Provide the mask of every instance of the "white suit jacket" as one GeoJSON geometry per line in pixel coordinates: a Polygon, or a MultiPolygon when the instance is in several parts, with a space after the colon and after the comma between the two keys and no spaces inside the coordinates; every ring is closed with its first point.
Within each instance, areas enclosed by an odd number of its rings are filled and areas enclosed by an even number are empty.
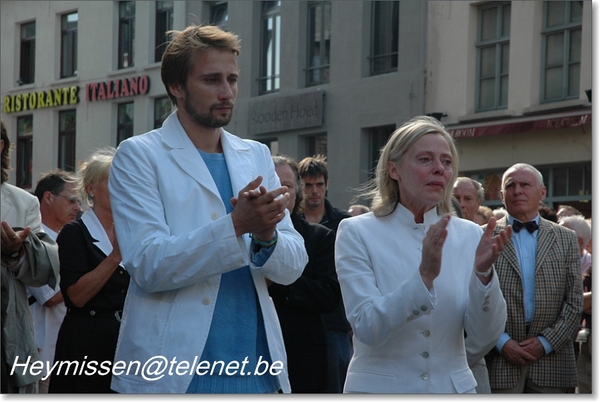
{"type": "MultiPolygon", "coordinates": [[[[231,216],[226,210],[216,186],[202,158],[185,132],[175,111],[159,129],[128,139],[120,144],[111,168],[109,187],[116,232],[125,268],[131,276],[115,358],[115,362],[139,361],[142,365],[155,355],[193,364],[194,359],[201,356],[209,331],[220,282],[220,274],[245,266],[250,266],[263,316],[272,362],[281,361],[287,366],[283,340],[275,308],[268,294],[264,276],[277,283],[291,284],[300,276],[308,260],[302,238],[294,229],[288,214],[278,225],[278,240],[273,253],[263,267],[255,267],[250,260],[250,240],[248,234],[236,238],[231,216]]],[[[242,139],[222,130],[221,141],[231,179],[234,196],[260,174],[263,178],[262,185],[271,190],[280,186],[268,147],[257,142],[242,139]]],[[[132,371],[128,374],[113,375],[112,388],[120,393],[186,393],[192,376],[163,373],[150,380],[132,371]]],[[[290,392],[287,370],[278,376],[282,390],[290,392]]]]}
{"type": "Polygon", "coordinates": [[[336,267],[347,315],[354,334],[354,353],[349,366],[344,392],[400,393],[466,393],[475,391],[476,383],[468,364],[465,349],[464,330],[468,333],[473,351],[488,351],[505,328],[506,306],[495,272],[492,282],[485,288],[474,273],[474,256],[483,230],[472,222],[455,217],[451,218],[447,228],[448,234],[443,247],[441,272],[435,280],[431,294],[426,288],[419,273],[423,240],[429,227],[440,219],[435,208],[426,213],[423,224],[416,224],[412,213],[399,204],[394,213],[381,219],[370,213],[343,220],[338,228],[335,251],[336,267]]]}

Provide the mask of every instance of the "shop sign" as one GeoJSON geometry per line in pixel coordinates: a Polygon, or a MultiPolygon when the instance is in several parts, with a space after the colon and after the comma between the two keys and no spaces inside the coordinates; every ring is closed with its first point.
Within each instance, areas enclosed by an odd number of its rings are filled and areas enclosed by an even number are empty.
{"type": "Polygon", "coordinates": [[[138,76],[114,80],[87,84],[85,88],[85,97],[86,101],[96,101],[139,95],[143,95],[149,92],[150,82],[149,76],[138,76]]]}
{"type": "Polygon", "coordinates": [[[249,109],[249,134],[257,134],[275,132],[319,126],[323,125],[323,104],[324,92],[320,90],[299,95],[280,97],[264,100],[260,100],[252,102],[249,109]]]}
{"type": "Polygon", "coordinates": [[[472,138],[493,135],[512,134],[545,130],[570,128],[579,127],[584,125],[591,124],[592,116],[590,112],[585,114],[579,114],[575,115],[545,118],[536,120],[522,121],[510,123],[471,127],[450,129],[449,132],[454,139],[463,138],[472,138]]]}
{"type": "Polygon", "coordinates": [[[8,113],[19,112],[29,110],[67,105],[73,105],[79,103],[79,98],[78,94],[79,90],[79,86],[70,86],[45,91],[41,91],[26,93],[15,95],[5,95],[3,102],[3,112],[8,113]]]}

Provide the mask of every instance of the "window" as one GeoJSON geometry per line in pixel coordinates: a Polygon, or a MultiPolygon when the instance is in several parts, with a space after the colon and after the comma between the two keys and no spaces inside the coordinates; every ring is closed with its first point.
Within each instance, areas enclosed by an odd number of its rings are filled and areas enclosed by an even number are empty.
{"type": "Polygon", "coordinates": [[[480,7],[478,11],[477,58],[477,75],[476,108],[477,112],[506,108],[508,103],[509,42],[510,36],[510,21],[511,7],[510,3],[490,3],[480,7]]]}
{"type": "Polygon", "coordinates": [[[387,142],[392,133],[395,131],[396,127],[395,125],[391,125],[387,126],[377,127],[368,130],[369,138],[369,179],[375,178],[375,172],[380,155],[380,151],[387,142]]]}
{"type": "Polygon", "coordinates": [[[543,38],[542,47],[543,59],[542,82],[542,102],[551,102],[575,98],[579,97],[581,49],[582,27],[582,13],[583,1],[545,1],[542,34],[543,38]]]}
{"type": "Polygon", "coordinates": [[[173,1],[156,1],[156,19],[155,42],[155,62],[160,62],[170,39],[167,32],[173,29],[173,1]]]}
{"type": "Polygon", "coordinates": [[[78,12],[73,12],[75,13],[66,14],[61,17],[61,69],[60,78],[71,77],[77,75],[77,44],[78,12]]]}
{"type": "Polygon", "coordinates": [[[119,31],[118,64],[118,68],[121,69],[134,66],[134,58],[135,20],[135,1],[123,1],[119,3],[119,31]]]}
{"type": "Polygon", "coordinates": [[[280,87],[280,43],[281,21],[280,11],[281,1],[262,1],[262,13],[261,32],[262,36],[261,57],[261,75],[259,79],[260,86],[259,89],[260,94],[264,94],[278,91],[280,87]]]}
{"type": "Polygon", "coordinates": [[[16,163],[17,167],[16,175],[17,185],[22,188],[32,188],[32,159],[33,127],[33,117],[32,115],[17,117],[17,159],[16,163]]]}
{"type": "Polygon", "coordinates": [[[309,2],[308,7],[308,50],[307,85],[310,86],[329,82],[330,39],[331,37],[331,1],[321,1],[319,2],[309,2]]]}
{"type": "Polygon", "coordinates": [[[370,65],[371,75],[374,75],[398,71],[399,26],[399,1],[374,1],[372,4],[372,36],[370,65]]]}
{"type": "Polygon", "coordinates": [[[552,179],[553,189],[552,196],[557,197],[569,197],[573,196],[577,197],[582,196],[591,196],[592,176],[591,165],[579,165],[575,166],[557,167],[552,169],[552,179]]]}
{"type": "Polygon", "coordinates": [[[117,146],[124,140],[131,137],[133,134],[133,125],[134,105],[133,101],[128,103],[123,103],[118,105],[118,112],[117,135],[117,146]]]}
{"type": "Polygon", "coordinates": [[[225,30],[228,22],[228,9],[227,2],[213,2],[210,6],[210,23],[219,27],[225,30]]]}
{"type": "Polygon", "coordinates": [[[36,26],[35,22],[25,24],[21,25],[21,37],[20,56],[19,85],[34,83],[35,77],[35,44],[36,26]]]}
{"type": "Polygon", "coordinates": [[[71,110],[69,111],[65,111],[59,112],[59,141],[58,168],[67,171],[75,171],[76,166],[75,151],[76,127],[76,110],[71,110]]]}
{"type": "Polygon", "coordinates": [[[164,121],[169,115],[172,111],[172,103],[169,97],[165,95],[165,97],[156,98],[154,101],[154,128],[158,128],[161,127],[164,121]]]}
{"type": "Polygon", "coordinates": [[[318,135],[307,137],[307,155],[320,155],[327,156],[327,134],[318,135]]]}

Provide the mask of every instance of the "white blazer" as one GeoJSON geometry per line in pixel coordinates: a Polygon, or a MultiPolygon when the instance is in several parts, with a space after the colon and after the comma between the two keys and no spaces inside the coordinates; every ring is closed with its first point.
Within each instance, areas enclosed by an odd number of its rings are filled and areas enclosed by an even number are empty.
{"type": "Polygon", "coordinates": [[[30,193],[20,188],[6,182],[1,185],[1,220],[6,221],[12,226],[23,227],[30,226],[33,233],[43,231],[38,199],[30,193]]]}
{"type": "MultiPolygon", "coordinates": [[[[301,274],[308,260],[302,238],[294,229],[288,214],[278,225],[278,241],[273,253],[263,267],[255,267],[250,260],[250,240],[248,235],[236,237],[231,217],[226,211],[216,186],[202,158],[185,132],[175,111],[166,120],[161,128],[122,142],[113,161],[109,181],[109,187],[116,232],[125,268],[131,276],[114,363],[147,362],[154,356],[191,364],[201,356],[208,334],[218,292],[221,274],[245,266],[250,266],[263,316],[272,361],[281,361],[287,366],[283,340],[275,308],[268,294],[264,276],[280,284],[292,284],[301,274]]],[[[257,142],[242,139],[222,130],[221,141],[231,179],[234,196],[260,174],[263,178],[262,185],[271,190],[280,186],[268,147],[257,142]]],[[[186,393],[192,376],[164,373],[148,380],[132,371],[116,375],[113,371],[112,388],[120,393],[186,393]]],[[[287,370],[278,376],[283,392],[290,392],[287,370]]]]}
{"type": "Polygon", "coordinates": [[[506,306],[495,272],[492,282],[485,288],[474,273],[475,252],[483,230],[472,222],[452,216],[447,228],[448,234],[443,247],[441,273],[435,280],[430,294],[419,273],[423,240],[429,227],[440,219],[435,208],[426,213],[423,224],[416,224],[412,213],[399,204],[393,214],[379,219],[372,212],[343,220],[338,228],[335,250],[336,266],[347,316],[354,332],[354,353],[349,366],[344,392],[399,393],[460,393],[475,392],[476,382],[468,364],[465,349],[464,329],[468,333],[473,351],[491,349],[504,328],[506,317],[506,306]]]}

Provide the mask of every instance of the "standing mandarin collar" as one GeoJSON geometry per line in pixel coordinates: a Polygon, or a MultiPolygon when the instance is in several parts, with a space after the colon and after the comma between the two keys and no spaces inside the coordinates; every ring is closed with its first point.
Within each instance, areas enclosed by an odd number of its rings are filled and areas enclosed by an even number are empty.
{"type": "Polygon", "coordinates": [[[393,214],[401,223],[410,227],[415,227],[423,226],[427,228],[431,225],[437,223],[440,219],[437,212],[437,207],[435,206],[424,214],[424,219],[423,223],[416,223],[415,220],[414,214],[400,203],[398,203],[397,207],[393,214]]]}

